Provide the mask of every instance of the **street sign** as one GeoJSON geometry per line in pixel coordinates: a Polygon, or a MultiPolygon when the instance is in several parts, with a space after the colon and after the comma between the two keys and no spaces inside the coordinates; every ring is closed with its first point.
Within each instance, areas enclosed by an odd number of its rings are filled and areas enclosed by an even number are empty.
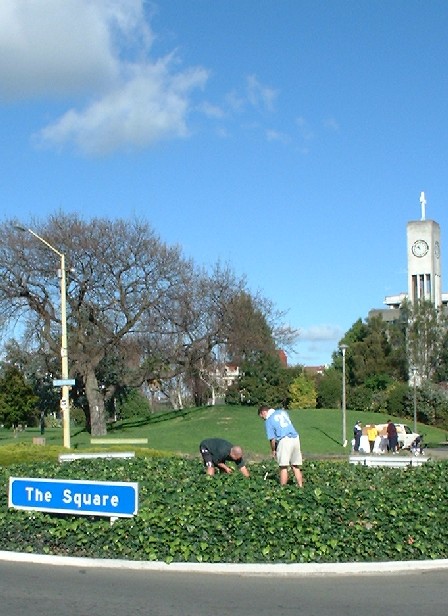
{"type": "Polygon", "coordinates": [[[104,516],[113,518],[134,516],[138,510],[138,483],[130,482],[106,482],[52,479],[9,477],[9,496],[8,505],[12,508],[26,510],[34,510],[57,513],[104,516]]]}
{"type": "Polygon", "coordinates": [[[53,387],[73,386],[75,386],[77,380],[73,379],[54,379],[53,382],[53,387]]]}

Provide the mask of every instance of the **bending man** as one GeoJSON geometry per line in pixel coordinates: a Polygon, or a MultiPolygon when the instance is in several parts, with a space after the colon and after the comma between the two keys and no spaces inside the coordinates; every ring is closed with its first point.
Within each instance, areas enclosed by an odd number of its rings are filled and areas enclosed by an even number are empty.
{"type": "Polygon", "coordinates": [[[223,439],[219,438],[209,438],[204,440],[200,443],[199,448],[207,475],[214,475],[216,467],[222,472],[229,474],[234,470],[226,464],[227,460],[235,462],[236,466],[245,477],[249,477],[249,472],[244,461],[242,448],[223,439]]]}

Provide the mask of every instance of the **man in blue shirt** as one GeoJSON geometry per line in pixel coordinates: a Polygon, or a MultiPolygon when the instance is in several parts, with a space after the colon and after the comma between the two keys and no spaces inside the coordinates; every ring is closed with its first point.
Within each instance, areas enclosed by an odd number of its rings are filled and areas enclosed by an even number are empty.
{"type": "Polygon", "coordinates": [[[303,487],[303,476],[300,467],[302,464],[302,457],[299,436],[292,423],[287,412],[283,409],[274,409],[264,405],[258,409],[258,415],[265,421],[266,435],[270,442],[273,457],[276,458],[280,469],[280,484],[285,485],[288,481],[288,467],[291,467],[299,487],[303,487]]]}

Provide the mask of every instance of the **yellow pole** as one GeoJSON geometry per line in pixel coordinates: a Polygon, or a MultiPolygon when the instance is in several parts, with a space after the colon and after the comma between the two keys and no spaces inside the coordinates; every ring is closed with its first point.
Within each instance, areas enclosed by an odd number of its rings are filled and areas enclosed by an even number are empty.
{"type": "MultiPolygon", "coordinates": [[[[17,225],[16,228],[23,231],[27,231],[44,244],[51,250],[59,256],[61,260],[60,280],[61,306],[61,377],[64,381],[68,379],[68,359],[67,336],[67,315],[66,300],[67,296],[66,283],[66,278],[65,255],[59,251],[43,238],[31,229],[25,229],[17,225]]],[[[62,385],[61,392],[60,408],[63,419],[63,443],[65,448],[70,448],[70,406],[69,393],[70,389],[68,385],[62,385]]]]}

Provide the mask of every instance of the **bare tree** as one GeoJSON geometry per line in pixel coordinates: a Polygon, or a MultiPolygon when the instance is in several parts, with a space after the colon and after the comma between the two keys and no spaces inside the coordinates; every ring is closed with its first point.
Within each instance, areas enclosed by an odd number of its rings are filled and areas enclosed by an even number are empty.
{"type": "MultiPolygon", "coordinates": [[[[142,333],[142,328],[148,313],[161,314],[178,292],[178,286],[186,263],[177,247],[170,248],[161,242],[146,222],[117,220],[94,219],[88,223],[75,216],[56,214],[45,223],[33,221],[29,226],[66,256],[68,282],[67,292],[70,374],[79,376],[83,382],[90,412],[91,433],[96,436],[105,435],[106,429],[104,399],[97,378],[96,369],[109,352],[142,333]]],[[[50,351],[56,355],[60,353],[60,335],[61,321],[59,307],[60,294],[54,254],[30,234],[20,232],[16,226],[17,221],[8,221],[0,227],[1,244],[0,255],[0,319],[10,323],[33,323],[36,338],[44,341],[50,351]]]]}
{"type": "MultiPolygon", "coordinates": [[[[196,267],[182,256],[179,247],[170,248],[160,241],[146,222],[98,219],[86,222],[78,217],[59,214],[51,216],[44,224],[33,220],[29,227],[65,255],[67,288],[69,373],[79,381],[87,401],[86,409],[92,435],[99,436],[106,433],[105,400],[113,395],[117,386],[157,382],[161,390],[168,392],[174,407],[182,407],[186,392],[190,391],[196,404],[203,404],[208,398],[218,363],[217,356],[240,360],[251,350],[273,351],[278,340],[291,340],[295,334],[290,328],[282,328],[272,303],[247,291],[244,279],[237,277],[229,267],[218,264],[208,271],[196,267]]],[[[53,357],[60,356],[61,326],[59,281],[57,274],[59,263],[52,251],[30,234],[19,231],[15,219],[0,225],[0,323],[18,323],[36,349],[53,357]]]]}

